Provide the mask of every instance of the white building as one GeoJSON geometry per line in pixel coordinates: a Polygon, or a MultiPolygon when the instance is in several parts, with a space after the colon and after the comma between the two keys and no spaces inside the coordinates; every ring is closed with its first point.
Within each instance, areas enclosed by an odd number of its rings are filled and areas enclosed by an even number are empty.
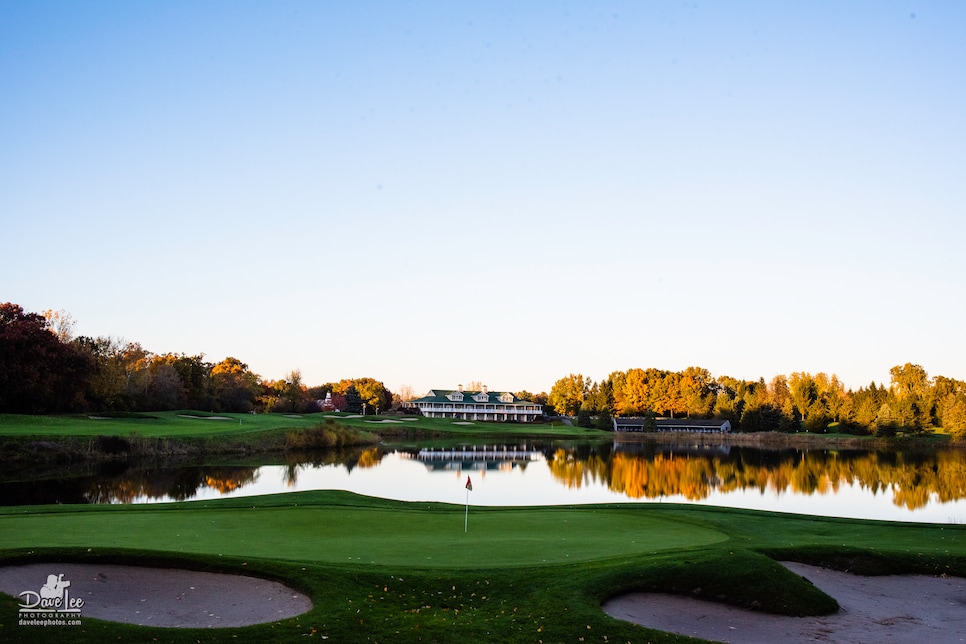
{"type": "Polygon", "coordinates": [[[543,414],[542,405],[520,399],[508,392],[489,392],[485,385],[481,391],[463,391],[461,384],[457,390],[432,389],[424,396],[406,403],[418,408],[424,417],[431,418],[449,418],[469,421],[530,422],[543,414]]]}

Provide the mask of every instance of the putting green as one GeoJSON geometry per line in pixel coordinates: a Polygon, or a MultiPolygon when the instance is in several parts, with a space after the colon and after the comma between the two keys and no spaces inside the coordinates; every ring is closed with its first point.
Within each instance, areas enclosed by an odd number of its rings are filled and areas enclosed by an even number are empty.
{"type": "Polygon", "coordinates": [[[655,515],[644,508],[499,508],[471,508],[464,533],[465,511],[457,506],[427,506],[401,503],[389,508],[340,506],[264,507],[256,500],[251,507],[218,507],[217,503],[195,508],[191,503],[168,506],[86,507],[73,511],[44,511],[35,507],[25,513],[0,513],[0,549],[85,547],[90,548],[121,548],[304,561],[430,567],[493,567],[542,565],[604,559],[706,545],[727,540],[728,536],[710,528],[655,515]]]}

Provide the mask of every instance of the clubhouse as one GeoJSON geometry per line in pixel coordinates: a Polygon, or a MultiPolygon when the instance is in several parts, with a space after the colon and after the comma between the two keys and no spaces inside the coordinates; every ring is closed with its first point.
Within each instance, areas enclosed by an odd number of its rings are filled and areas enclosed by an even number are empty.
{"type": "Polygon", "coordinates": [[[542,405],[520,399],[509,392],[489,392],[485,385],[481,391],[464,391],[461,384],[456,390],[431,389],[425,396],[408,402],[408,406],[417,407],[422,415],[428,418],[449,418],[467,421],[532,422],[543,414],[542,405]]]}

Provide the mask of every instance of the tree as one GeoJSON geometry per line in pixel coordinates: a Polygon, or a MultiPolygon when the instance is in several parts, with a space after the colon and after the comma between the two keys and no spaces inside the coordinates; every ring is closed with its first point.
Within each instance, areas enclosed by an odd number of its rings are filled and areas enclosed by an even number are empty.
{"type": "Polygon", "coordinates": [[[897,433],[899,426],[895,420],[891,407],[888,403],[883,403],[880,408],[876,417],[873,427],[877,435],[884,436],[893,436],[897,433]]]}
{"type": "Polygon", "coordinates": [[[345,391],[346,411],[354,414],[362,413],[362,407],[363,401],[358,391],[354,385],[350,385],[345,391]]]}
{"type": "Polygon", "coordinates": [[[594,426],[598,429],[608,431],[613,431],[614,428],[612,416],[608,408],[606,407],[598,411],[597,417],[594,426]]]}
{"type": "Polygon", "coordinates": [[[72,316],[63,309],[55,311],[49,309],[44,311],[42,315],[47,321],[48,329],[57,336],[62,343],[70,343],[74,337],[74,330],[76,323],[72,316]]]}
{"type": "Polygon", "coordinates": [[[124,394],[127,382],[127,375],[123,359],[125,343],[120,339],[103,336],[95,338],[81,336],[73,341],[74,346],[88,355],[94,364],[93,372],[88,380],[85,397],[91,409],[102,411],[116,411],[124,408],[125,402],[124,394]]]}
{"type": "Polygon", "coordinates": [[[335,387],[335,391],[347,395],[350,386],[354,386],[361,400],[359,414],[362,410],[362,403],[367,409],[378,410],[385,410],[390,409],[393,399],[393,395],[382,382],[371,378],[342,379],[335,387]]]}
{"type": "Polygon", "coordinates": [[[786,414],[791,415],[792,411],[792,404],[790,398],[790,394],[787,380],[784,375],[777,375],[771,381],[769,385],[769,402],[786,414]]]}
{"type": "Polygon", "coordinates": [[[579,411],[588,393],[588,383],[581,374],[571,374],[556,381],[552,388],[548,397],[548,403],[555,408],[557,412],[563,415],[573,416],[579,411]]]}
{"type": "Polygon", "coordinates": [[[212,389],[215,401],[215,406],[218,411],[245,413],[254,410],[259,388],[259,377],[248,369],[248,365],[233,357],[226,357],[224,360],[214,365],[211,370],[212,389]]]}
{"type": "Polygon", "coordinates": [[[941,407],[942,425],[945,431],[950,434],[953,438],[961,440],[966,438],[966,393],[948,393],[943,399],[941,407]]]}
{"type": "Polygon", "coordinates": [[[815,382],[811,375],[803,372],[799,373],[792,373],[788,381],[789,396],[792,403],[799,413],[801,421],[805,421],[807,412],[810,408],[817,397],[817,390],[815,382]]]}
{"type": "Polygon", "coordinates": [[[287,405],[288,410],[294,412],[299,412],[303,411],[306,397],[305,394],[305,389],[302,383],[302,376],[300,370],[297,369],[290,372],[285,381],[284,395],[287,405]]]}
{"type": "Polygon", "coordinates": [[[184,390],[185,402],[191,409],[213,409],[213,404],[211,373],[212,365],[204,360],[204,354],[190,356],[183,354],[167,354],[162,358],[171,364],[178,374],[184,390]]]}
{"type": "Polygon", "coordinates": [[[790,429],[791,421],[780,409],[771,403],[767,403],[758,407],[746,408],[741,417],[740,427],[742,432],[784,432],[790,429]]]}
{"type": "Polygon", "coordinates": [[[918,430],[929,423],[932,410],[927,407],[927,401],[930,391],[930,382],[927,372],[919,365],[907,363],[902,366],[895,366],[890,370],[891,380],[890,392],[893,397],[893,418],[897,425],[904,427],[911,427],[918,430]]]}
{"type": "Polygon", "coordinates": [[[19,305],[8,303],[0,304],[0,412],[15,413],[51,413],[83,408],[86,403],[83,395],[96,366],[90,354],[77,346],[62,342],[48,326],[48,321],[41,315],[25,312],[19,305]]]}
{"type": "Polygon", "coordinates": [[[611,380],[615,411],[620,416],[634,416],[645,412],[651,409],[651,402],[652,394],[648,371],[637,368],[632,368],[621,374],[611,374],[611,380]]]}
{"type": "Polygon", "coordinates": [[[706,415],[711,402],[712,379],[708,370],[693,366],[688,368],[680,375],[679,386],[684,407],[689,419],[692,413],[698,415],[706,415]]]}

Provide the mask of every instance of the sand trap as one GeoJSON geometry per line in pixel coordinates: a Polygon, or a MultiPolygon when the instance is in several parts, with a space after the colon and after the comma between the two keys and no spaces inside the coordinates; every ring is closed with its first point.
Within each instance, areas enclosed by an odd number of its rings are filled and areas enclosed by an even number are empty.
{"type": "Polygon", "coordinates": [[[473,422],[459,421],[454,421],[454,422],[450,424],[459,425],[471,425],[475,424],[473,422]]]}
{"type": "Polygon", "coordinates": [[[383,420],[371,420],[363,421],[369,423],[374,423],[378,424],[383,423],[395,423],[400,424],[403,422],[399,420],[390,419],[387,419],[383,420]]]}
{"type": "Polygon", "coordinates": [[[179,414],[179,417],[194,419],[211,420],[231,420],[231,418],[222,416],[204,416],[184,414],[179,414]]]}
{"type": "Polygon", "coordinates": [[[71,584],[66,590],[70,597],[84,599],[81,616],[131,624],[166,627],[238,627],[289,618],[311,610],[312,604],[308,597],[279,583],[253,577],[182,570],[95,564],[42,564],[0,567],[0,591],[23,601],[20,595],[24,590],[39,593],[50,575],[60,575],[71,584]]]}
{"type": "Polygon", "coordinates": [[[657,593],[636,593],[613,598],[603,605],[604,611],[613,617],[664,631],[728,643],[759,643],[786,641],[802,642],[809,641],[860,643],[920,644],[924,642],[966,642],[966,579],[954,577],[904,576],[863,577],[793,562],[782,562],[787,568],[804,577],[839,602],[840,611],[835,615],[802,618],[784,617],[744,610],[708,601],[657,593]]]}

